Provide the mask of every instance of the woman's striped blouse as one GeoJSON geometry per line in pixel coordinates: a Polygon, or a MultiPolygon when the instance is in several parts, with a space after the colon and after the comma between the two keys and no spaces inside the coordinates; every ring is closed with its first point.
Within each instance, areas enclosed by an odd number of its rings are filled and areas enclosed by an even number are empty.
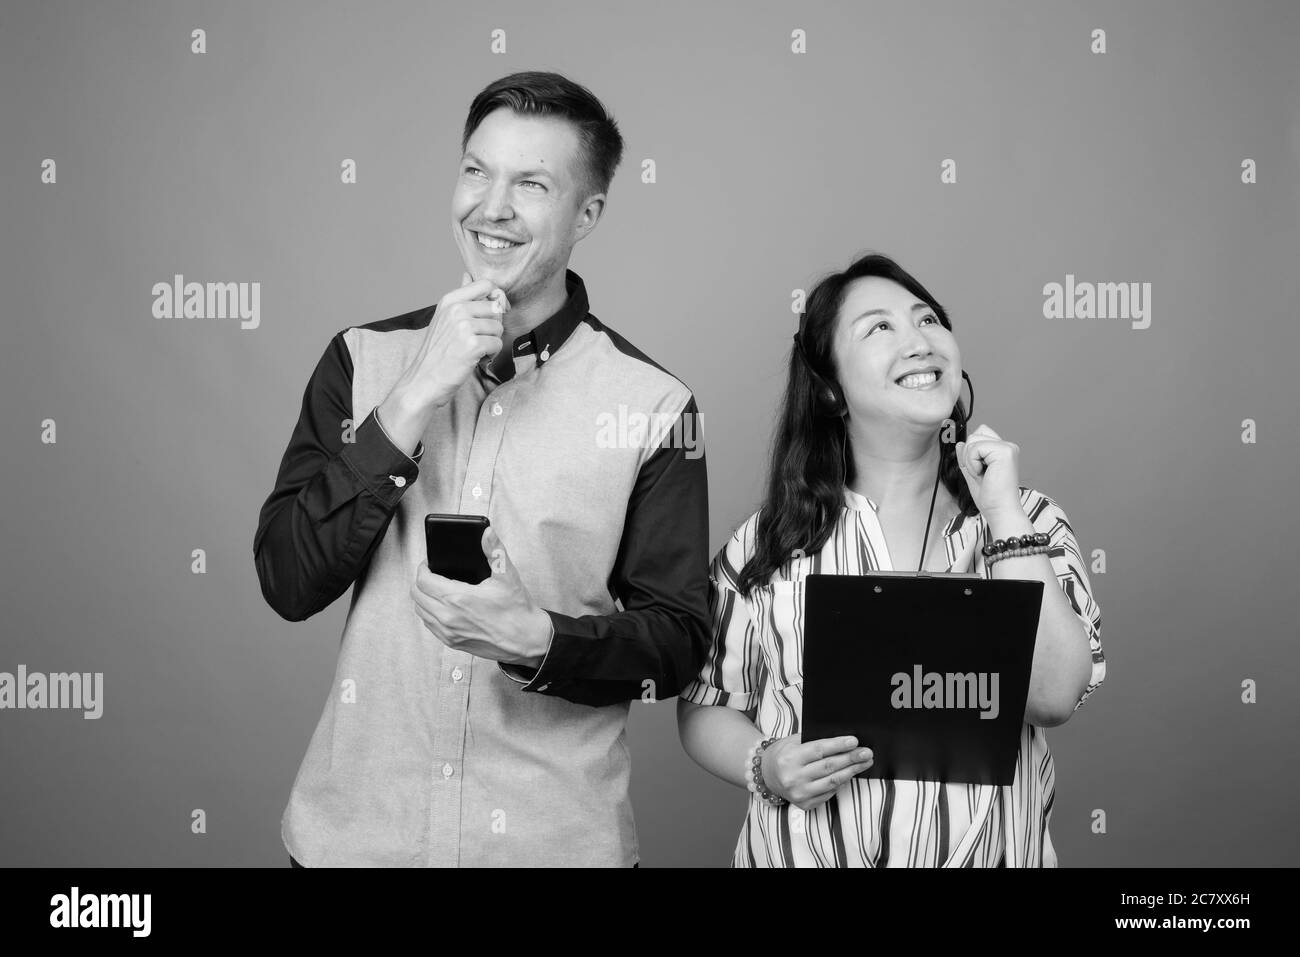
{"type": "MultiPolygon", "coordinates": [[[[1014,780],[1010,786],[856,778],[845,784],[831,799],[808,813],[789,805],[773,808],[751,793],[732,866],[821,866],[1056,867],[1057,859],[1048,830],[1054,795],[1054,763],[1042,728],[1024,724],[1014,780]]],[[[710,571],[713,642],[704,668],[680,696],[697,704],[725,706],[746,712],[766,738],[799,733],[802,696],[803,579],[809,574],[860,574],[893,569],[874,502],[846,488],[844,506],[833,533],[819,553],[790,560],[746,599],[736,590],[736,578],[754,548],[757,514],[750,516],[713,560],[710,571]]],[[[1021,503],[1035,530],[1050,534],[1050,559],[1060,585],[1088,633],[1093,659],[1091,678],[1075,709],[1099,687],[1106,670],[1100,639],[1100,608],[1092,597],[1084,561],[1066,515],[1054,501],[1038,491],[1020,487],[1021,503]]],[[[943,528],[947,570],[992,576],[979,547],[991,539],[982,516],[952,518],[943,528]]]]}

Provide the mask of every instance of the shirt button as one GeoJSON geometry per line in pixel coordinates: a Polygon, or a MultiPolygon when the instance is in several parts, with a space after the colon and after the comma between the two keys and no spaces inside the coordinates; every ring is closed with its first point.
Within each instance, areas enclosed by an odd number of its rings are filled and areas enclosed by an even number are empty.
{"type": "Polygon", "coordinates": [[[445,778],[449,778],[454,773],[452,767],[449,763],[445,763],[442,769],[442,773],[445,778]]]}
{"type": "Polygon", "coordinates": [[[390,475],[389,477],[397,487],[402,488],[408,483],[404,476],[397,475],[390,475]]]}
{"type": "Polygon", "coordinates": [[[544,362],[549,359],[549,349],[544,349],[540,355],[540,359],[544,362]]]}
{"type": "Polygon", "coordinates": [[[492,415],[496,416],[500,416],[502,414],[503,410],[502,406],[498,403],[494,403],[492,410],[492,415]]]}
{"type": "Polygon", "coordinates": [[[549,684],[544,684],[540,686],[539,685],[538,690],[539,692],[544,691],[549,687],[549,684]]]}
{"type": "Polygon", "coordinates": [[[462,670],[457,666],[452,673],[452,677],[454,681],[459,681],[463,678],[463,674],[462,670]]]}
{"type": "Polygon", "coordinates": [[[480,485],[476,484],[472,490],[473,497],[478,498],[482,496],[482,490],[480,485]]]}

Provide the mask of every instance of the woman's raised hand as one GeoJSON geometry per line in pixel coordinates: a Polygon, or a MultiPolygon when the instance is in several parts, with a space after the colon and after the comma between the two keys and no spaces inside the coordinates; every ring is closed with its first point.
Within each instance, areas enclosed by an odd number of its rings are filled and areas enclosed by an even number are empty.
{"type": "Polygon", "coordinates": [[[986,424],[982,424],[968,435],[966,441],[957,443],[955,449],[957,462],[977,508],[983,513],[988,514],[1004,509],[1015,512],[1020,510],[1019,482],[1019,462],[1020,446],[1004,440],[986,424]]]}

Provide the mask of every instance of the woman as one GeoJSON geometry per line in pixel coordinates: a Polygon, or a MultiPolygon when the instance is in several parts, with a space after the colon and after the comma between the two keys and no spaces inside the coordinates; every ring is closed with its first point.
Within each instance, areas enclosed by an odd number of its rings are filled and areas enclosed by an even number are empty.
{"type": "Polygon", "coordinates": [[[710,565],[713,642],[703,671],[680,693],[679,732],[686,751],[706,770],[752,792],[732,866],[1057,866],[1047,827],[1054,793],[1054,767],[1042,729],[1065,722],[1104,679],[1099,607],[1092,598],[1080,551],[1064,511],[1046,495],[1018,484],[1018,448],[984,425],[965,436],[967,411],[960,402],[961,358],[947,313],[922,285],[886,256],[869,255],[821,281],[809,296],[789,362],[788,379],[763,506],[738,529],[710,565]],[[986,578],[1038,579],[1045,582],[1028,699],[1014,783],[1008,787],[854,777],[871,766],[873,755],[851,738],[801,741],[803,581],[807,575],[922,569],[941,572],[974,572],[986,578]],[[1023,547],[984,552],[1029,534],[1023,547]]]}

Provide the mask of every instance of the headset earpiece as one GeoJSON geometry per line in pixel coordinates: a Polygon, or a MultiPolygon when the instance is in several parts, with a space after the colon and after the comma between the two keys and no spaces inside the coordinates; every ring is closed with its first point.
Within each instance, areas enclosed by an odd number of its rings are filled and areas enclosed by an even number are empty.
{"type": "Polygon", "coordinates": [[[794,338],[796,350],[813,382],[816,402],[818,410],[821,414],[831,417],[844,417],[847,413],[847,405],[839,388],[816,371],[804,349],[800,333],[795,333],[794,338]]]}

